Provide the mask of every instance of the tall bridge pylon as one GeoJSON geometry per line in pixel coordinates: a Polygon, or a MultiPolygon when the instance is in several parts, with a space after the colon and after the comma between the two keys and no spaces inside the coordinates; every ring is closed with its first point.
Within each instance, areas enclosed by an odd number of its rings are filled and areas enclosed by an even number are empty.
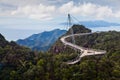
{"type": "Polygon", "coordinates": [[[75,37],[74,37],[74,32],[73,32],[73,29],[72,26],[73,26],[70,14],[68,14],[68,26],[70,28],[70,31],[72,35],[72,43],[75,44],[75,37]],[[70,27],[71,27],[71,28],[70,27]]]}

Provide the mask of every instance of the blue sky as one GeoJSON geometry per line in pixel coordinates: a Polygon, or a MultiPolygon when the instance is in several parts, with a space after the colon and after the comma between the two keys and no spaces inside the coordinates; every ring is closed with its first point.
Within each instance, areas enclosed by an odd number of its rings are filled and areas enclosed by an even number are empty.
{"type": "MultiPolygon", "coordinates": [[[[67,14],[70,13],[81,21],[92,20],[102,20],[119,23],[120,19],[120,8],[119,10],[120,4],[119,6],[120,0],[0,0],[0,33],[1,33],[5,36],[8,41],[13,40],[22,39],[27,37],[33,34],[38,33],[45,31],[49,31],[55,29],[55,28],[66,29],[66,27],[58,24],[65,22],[67,19],[67,14]]],[[[102,26],[98,28],[93,28],[94,31],[101,30],[119,30],[120,32],[120,27],[116,26],[112,26],[108,28],[102,26]]]]}

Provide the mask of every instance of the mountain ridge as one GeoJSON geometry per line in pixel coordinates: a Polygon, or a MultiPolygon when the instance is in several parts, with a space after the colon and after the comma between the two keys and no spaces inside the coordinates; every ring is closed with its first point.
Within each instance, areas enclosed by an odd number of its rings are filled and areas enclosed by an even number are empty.
{"type": "Polygon", "coordinates": [[[35,34],[32,35],[27,38],[23,39],[20,39],[16,41],[17,43],[23,46],[26,46],[32,49],[33,50],[43,51],[47,51],[58,38],[66,32],[66,30],[54,29],[56,30],[49,31],[45,31],[41,33],[35,34]]]}

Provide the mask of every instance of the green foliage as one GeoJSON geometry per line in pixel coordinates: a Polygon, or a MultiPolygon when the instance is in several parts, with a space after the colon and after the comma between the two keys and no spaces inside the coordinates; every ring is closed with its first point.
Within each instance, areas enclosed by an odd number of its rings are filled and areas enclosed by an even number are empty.
{"type": "Polygon", "coordinates": [[[98,34],[96,33],[91,35],[85,36],[76,37],[76,44],[86,47],[101,49],[107,50],[107,54],[106,55],[102,57],[98,56],[91,56],[82,58],[82,61],[74,65],[68,65],[63,62],[70,60],[71,60],[77,57],[78,53],[80,53],[81,52],[76,52],[72,49],[70,47],[64,46],[58,41],[59,47],[56,48],[62,50],[56,54],[52,54],[51,52],[46,53],[38,52],[33,52],[29,49],[24,47],[22,47],[13,42],[7,42],[5,39],[1,41],[3,41],[0,46],[0,80],[120,80],[120,41],[120,32],[111,31],[109,32],[103,32],[98,34]],[[61,49],[61,46],[65,48],[61,49]]]}

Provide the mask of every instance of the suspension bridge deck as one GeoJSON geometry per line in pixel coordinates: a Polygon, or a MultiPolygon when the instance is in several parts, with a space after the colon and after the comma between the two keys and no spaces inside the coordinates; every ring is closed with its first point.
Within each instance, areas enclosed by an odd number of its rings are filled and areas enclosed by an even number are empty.
{"type": "Polygon", "coordinates": [[[81,33],[79,34],[75,34],[64,36],[60,39],[63,44],[66,45],[67,45],[73,48],[81,51],[80,55],[77,57],[77,59],[71,61],[65,62],[68,64],[74,64],[78,63],[81,59],[81,58],[85,56],[96,55],[102,55],[106,53],[106,51],[102,50],[88,49],[85,48],[72,43],[66,41],[66,37],[67,38],[74,36],[79,36],[92,34],[94,33],[81,33]]]}

